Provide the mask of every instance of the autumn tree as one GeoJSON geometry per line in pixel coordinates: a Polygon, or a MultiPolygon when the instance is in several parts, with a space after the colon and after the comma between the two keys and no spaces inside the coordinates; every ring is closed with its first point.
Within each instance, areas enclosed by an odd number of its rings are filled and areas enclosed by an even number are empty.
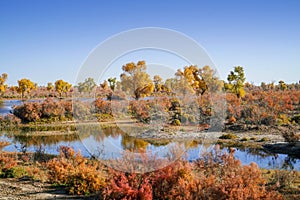
{"type": "Polygon", "coordinates": [[[128,94],[132,95],[135,99],[139,99],[141,97],[149,96],[153,91],[154,90],[154,86],[151,79],[150,78],[149,74],[146,73],[146,65],[145,61],[139,61],[136,63],[132,62],[127,64],[122,67],[122,70],[125,72],[120,75],[121,81],[122,90],[128,94]]]}
{"type": "Polygon", "coordinates": [[[245,78],[246,80],[245,75],[243,67],[239,66],[235,66],[233,71],[231,71],[227,78],[228,82],[225,86],[226,89],[234,94],[239,98],[243,97],[245,95],[244,86],[245,78]]]}
{"type": "Polygon", "coordinates": [[[190,65],[192,66],[188,66],[184,67],[183,75],[186,79],[190,85],[196,93],[198,95],[203,95],[208,89],[207,85],[203,77],[201,77],[200,69],[195,65],[190,65]]]}
{"type": "Polygon", "coordinates": [[[94,80],[93,78],[89,78],[85,79],[85,80],[86,81],[78,83],[78,86],[77,87],[79,92],[82,93],[86,93],[84,92],[90,93],[97,85],[94,80]]]}
{"type": "Polygon", "coordinates": [[[203,79],[207,86],[208,91],[211,92],[218,92],[223,90],[224,85],[222,80],[220,80],[215,69],[212,69],[212,68],[208,66],[205,66],[199,69],[199,76],[203,79]]]}
{"type": "Polygon", "coordinates": [[[50,82],[48,82],[47,85],[46,89],[47,87],[47,91],[49,91],[49,92],[54,89],[54,85],[50,82]]]}
{"type": "Polygon", "coordinates": [[[109,88],[108,81],[106,80],[104,80],[103,83],[100,84],[100,87],[104,90],[109,90],[109,88]]]}
{"type": "Polygon", "coordinates": [[[5,73],[3,73],[0,77],[0,95],[2,96],[4,92],[5,92],[7,88],[7,84],[5,84],[5,82],[7,79],[8,75],[5,73]]]}
{"type": "Polygon", "coordinates": [[[154,92],[158,92],[161,91],[162,82],[162,78],[158,75],[156,75],[153,77],[153,81],[155,88],[154,87],[154,92]]]}
{"type": "Polygon", "coordinates": [[[55,83],[55,88],[56,92],[58,92],[60,96],[61,97],[62,97],[62,93],[66,93],[70,91],[72,86],[73,85],[69,83],[62,80],[57,80],[55,83]]]}
{"type": "Polygon", "coordinates": [[[24,78],[25,79],[18,80],[18,86],[17,91],[20,95],[21,94],[22,99],[23,99],[25,94],[28,93],[30,93],[30,91],[36,88],[36,84],[31,81],[31,80],[24,78]]]}
{"type": "Polygon", "coordinates": [[[154,85],[153,83],[149,83],[145,85],[137,88],[134,92],[135,99],[138,100],[139,98],[149,96],[154,90],[154,85]]]}
{"type": "Polygon", "coordinates": [[[105,94],[107,98],[107,100],[112,100],[112,98],[113,94],[116,89],[117,84],[118,82],[116,78],[116,77],[112,78],[108,78],[106,81],[105,79],[101,85],[100,83],[100,87],[104,90],[102,93],[103,94],[105,94]]]}
{"type": "Polygon", "coordinates": [[[193,94],[194,92],[193,88],[188,84],[187,80],[183,77],[181,70],[177,70],[181,72],[181,73],[177,73],[175,74],[176,78],[170,78],[166,79],[165,84],[164,84],[168,90],[170,90],[173,94],[182,95],[184,96],[189,94],[193,94]]]}
{"type": "Polygon", "coordinates": [[[9,89],[9,91],[13,93],[14,96],[15,92],[18,92],[18,86],[10,86],[9,89]]]}
{"type": "Polygon", "coordinates": [[[208,66],[204,66],[203,68],[199,68],[198,66],[194,65],[189,65],[191,66],[186,66],[183,71],[179,68],[175,74],[176,78],[176,80],[168,80],[168,81],[170,85],[170,81],[173,82],[178,82],[175,84],[176,90],[181,90],[185,92],[186,93],[190,93],[192,89],[197,96],[202,95],[206,92],[208,91],[212,92],[221,91],[223,87],[223,82],[217,77],[216,72],[216,71],[208,66]],[[181,89],[179,88],[177,87],[181,87],[181,89]]]}

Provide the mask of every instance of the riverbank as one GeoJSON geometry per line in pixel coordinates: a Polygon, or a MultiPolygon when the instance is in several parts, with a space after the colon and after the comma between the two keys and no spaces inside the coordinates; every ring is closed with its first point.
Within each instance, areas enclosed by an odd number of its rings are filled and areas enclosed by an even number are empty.
{"type": "Polygon", "coordinates": [[[54,136],[61,136],[68,135],[73,136],[88,137],[91,133],[95,135],[100,130],[107,128],[116,128],[123,134],[125,134],[132,138],[141,139],[152,144],[161,145],[176,141],[177,142],[183,142],[219,144],[223,146],[232,147],[243,147],[259,149],[264,149],[270,152],[292,155],[294,157],[299,157],[300,147],[297,145],[291,145],[285,142],[283,135],[284,132],[296,132],[299,134],[300,126],[256,126],[226,125],[222,131],[218,132],[210,132],[208,129],[204,130],[196,126],[175,126],[167,125],[157,128],[152,125],[140,123],[133,120],[117,120],[115,121],[97,122],[93,121],[77,123],[73,121],[57,122],[49,124],[36,123],[26,124],[21,124],[17,126],[6,127],[2,127],[3,130],[11,134],[24,137],[41,136],[49,137],[54,136]]]}

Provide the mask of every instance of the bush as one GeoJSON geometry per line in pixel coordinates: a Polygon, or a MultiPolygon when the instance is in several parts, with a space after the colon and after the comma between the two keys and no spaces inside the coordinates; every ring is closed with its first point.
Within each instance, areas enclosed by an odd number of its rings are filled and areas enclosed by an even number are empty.
{"type": "Polygon", "coordinates": [[[135,117],[138,121],[145,123],[150,123],[151,118],[150,113],[150,107],[147,101],[143,100],[138,100],[134,101],[131,101],[129,106],[130,106],[129,113],[130,111],[131,116],[135,117]]]}
{"type": "Polygon", "coordinates": [[[149,200],[153,199],[152,190],[152,186],[150,176],[149,174],[126,173],[110,169],[109,172],[110,176],[107,180],[108,184],[107,185],[103,191],[102,195],[103,195],[105,199],[142,199],[149,200]]]}
{"type": "Polygon", "coordinates": [[[194,164],[194,170],[197,174],[197,178],[195,180],[193,184],[192,190],[191,197],[196,197],[200,199],[241,199],[239,200],[248,199],[282,199],[281,195],[279,195],[276,191],[268,190],[266,187],[266,181],[263,177],[261,171],[255,163],[251,163],[250,165],[243,166],[239,160],[235,159],[233,155],[234,151],[230,151],[230,154],[223,154],[217,148],[215,152],[210,153],[194,164]]]}
{"type": "Polygon", "coordinates": [[[294,120],[295,123],[300,124],[300,114],[296,115],[291,118],[292,123],[294,120]]]}
{"type": "Polygon", "coordinates": [[[0,174],[0,177],[5,178],[19,178],[24,176],[27,175],[27,172],[24,167],[20,166],[17,166],[10,168],[6,170],[0,174]]]}
{"type": "Polygon", "coordinates": [[[105,184],[105,178],[104,174],[102,170],[103,167],[96,161],[90,160],[83,158],[80,152],[76,153],[70,147],[60,146],[60,152],[59,157],[51,160],[46,164],[49,170],[49,180],[53,183],[61,185],[66,185],[70,194],[77,194],[79,195],[82,194],[87,195],[99,191],[105,184]]]}
{"type": "Polygon", "coordinates": [[[36,102],[32,102],[34,103],[26,103],[22,105],[16,106],[13,111],[13,114],[18,117],[24,122],[34,122],[39,120],[42,115],[42,111],[41,113],[42,108],[41,104],[36,102]]]}
{"type": "Polygon", "coordinates": [[[300,135],[295,132],[296,131],[290,130],[286,130],[288,131],[284,131],[283,130],[282,135],[284,139],[286,143],[287,142],[292,145],[294,145],[299,141],[300,137],[300,135]]]}
{"type": "Polygon", "coordinates": [[[239,200],[250,199],[265,199],[272,200],[283,198],[277,192],[266,187],[266,181],[257,165],[253,163],[244,167],[240,161],[235,159],[232,151],[228,154],[223,154],[218,148],[213,152],[203,155],[202,159],[192,163],[182,160],[178,160],[174,162],[166,167],[153,172],[142,174],[122,172],[109,169],[107,179],[108,183],[102,193],[105,199],[160,199],[164,200],[171,199],[210,199],[214,200],[225,199],[235,199],[239,200]]]}
{"type": "Polygon", "coordinates": [[[265,142],[270,140],[266,137],[261,138],[258,142],[265,142]]]}
{"type": "Polygon", "coordinates": [[[60,121],[70,119],[72,119],[73,114],[72,113],[72,103],[69,101],[57,100],[53,98],[48,98],[42,102],[33,102],[25,103],[21,105],[14,107],[13,113],[16,117],[20,118],[23,122],[27,123],[32,122],[45,122],[60,121]]]}
{"type": "Polygon", "coordinates": [[[241,141],[249,141],[250,139],[246,137],[245,137],[240,140],[241,141]]]}
{"type": "Polygon", "coordinates": [[[234,134],[230,133],[226,134],[224,134],[218,138],[222,139],[235,139],[238,137],[234,134]]]}
{"type": "Polygon", "coordinates": [[[0,116],[0,130],[2,129],[6,129],[11,128],[15,126],[18,126],[21,122],[20,118],[19,118],[14,115],[10,114],[4,116],[0,116]]]}
{"type": "Polygon", "coordinates": [[[94,103],[95,111],[96,113],[101,114],[105,114],[112,115],[111,101],[102,100],[102,98],[97,98],[94,103]]]}
{"type": "Polygon", "coordinates": [[[15,159],[13,154],[0,153],[0,176],[4,178],[8,177],[12,177],[10,176],[14,171],[14,169],[13,169],[17,164],[17,163],[15,159]]]}
{"type": "Polygon", "coordinates": [[[62,106],[60,102],[56,101],[52,98],[48,98],[42,102],[41,105],[42,106],[41,115],[42,118],[57,118],[65,115],[65,110],[64,106],[62,106]]]}

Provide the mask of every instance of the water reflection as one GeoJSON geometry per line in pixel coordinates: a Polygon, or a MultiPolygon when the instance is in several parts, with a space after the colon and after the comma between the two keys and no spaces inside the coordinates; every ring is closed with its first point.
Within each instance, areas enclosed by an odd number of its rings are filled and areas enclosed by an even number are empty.
{"type": "MultiPolygon", "coordinates": [[[[30,133],[11,134],[3,132],[0,135],[0,140],[4,140],[10,142],[11,144],[3,148],[4,151],[23,151],[24,149],[27,151],[35,151],[42,148],[44,148],[45,153],[58,154],[57,148],[62,145],[73,147],[76,151],[80,150],[83,155],[88,157],[98,152],[92,152],[87,150],[94,146],[95,148],[104,149],[106,153],[105,158],[113,158],[120,157],[122,151],[127,150],[133,152],[145,153],[151,151],[161,153],[174,144],[171,140],[146,140],[134,138],[127,135],[126,131],[130,129],[116,127],[105,127],[97,125],[93,126],[87,126],[77,127],[79,131],[78,134],[55,135],[49,136],[29,136],[30,133]],[[88,144],[90,145],[87,149],[83,144],[88,144]]],[[[252,162],[256,162],[261,168],[284,169],[294,169],[300,171],[300,160],[283,154],[277,154],[271,153],[263,149],[256,149],[237,147],[239,148],[235,148],[235,157],[241,160],[242,164],[249,164],[252,162]]],[[[199,158],[199,156],[204,150],[208,151],[214,148],[215,144],[200,143],[202,141],[181,141],[180,143],[187,152],[187,159],[192,160],[199,158]]],[[[222,151],[227,152],[229,151],[229,147],[221,147],[222,151]]],[[[138,131],[138,126],[136,130],[131,127],[129,128],[133,131],[138,131]]]]}
{"type": "Polygon", "coordinates": [[[27,101],[23,100],[24,101],[17,99],[13,99],[15,100],[6,100],[0,101],[0,115],[6,115],[12,112],[13,111],[13,107],[16,106],[20,105],[25,102],[39,102],[44,100],[35,99],[25,100],[27,101]]]}
{"type": "Polygon", "coordinates": [[[12,112],[14,106],[21,105],[22,103],[22,101],[20,100],[3,100],[5,101],[0,101],[0,115],[6,115],[12,112]]]}

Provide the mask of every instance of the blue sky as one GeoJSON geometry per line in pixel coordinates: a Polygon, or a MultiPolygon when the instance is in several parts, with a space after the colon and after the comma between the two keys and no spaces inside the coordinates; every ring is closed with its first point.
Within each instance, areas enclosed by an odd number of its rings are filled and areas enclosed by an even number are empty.
{"type": "Polygon", "coordinates": [[[217,1],[174,1],[169,0],[161,1],[152,0],[148,1],[121,1],[63,0],[28,0],[24,1],[8,0],[0,0],[0,73],[6,72],[9,76],[8,85],[16,85],[18,79],[26,77],[42,85],[60,79],[74,83],[80,67],[91,51],[100,43],[109,37],[120,32],[135,28],[148,27],[159,27],[171,29],[181,32],[192,38],[204,47],[216,65],[221,78],[225,79],[230,70],[235,66],[240,65],[244,67],[247,81],[258,84],[262,81],[269,82],[283,80],[287,82],[298,82],[300,78],[300,1],[285,0],[217,1]]]}

